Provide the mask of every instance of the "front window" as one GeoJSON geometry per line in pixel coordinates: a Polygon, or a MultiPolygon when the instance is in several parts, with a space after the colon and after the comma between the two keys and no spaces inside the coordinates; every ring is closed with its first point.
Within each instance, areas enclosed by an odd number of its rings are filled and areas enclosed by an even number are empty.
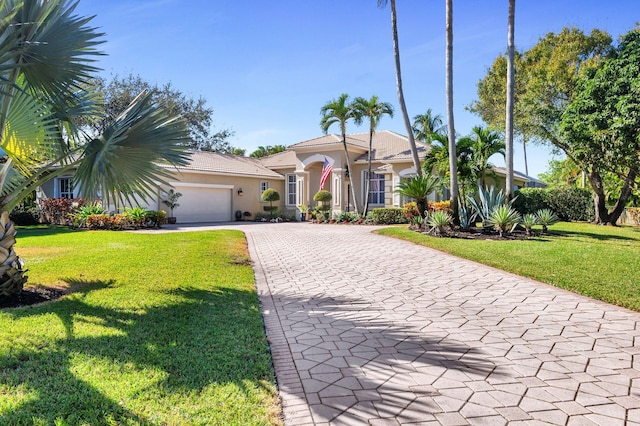
{"type": "Polygon", "coordinates": [[[297,196],[296,192],[297,188],[297,183],[296,176],[294,175],[287,175],[287,204],[290,205],[296,205],[297,196]]]}
{"type": "Polygon", "coordinates": [[[56,187],[57,193],[57,198],[61,198],[74,199],[73,190],[72,178],[68,177],[62,177],[57,179],[56,187]]]}
{"type": "Polygon", "coordinates": [[[260,184],[260,188],[259,195],[261,201],[262,199],[262,193],[268,189],[269,189],[269,182],[267,181],[261,181],[260,184]]]}
{"type": "MultiPolygon", "coordinates": [[[[369,204],[375,204],[384,205],[385,201],[385,178],[383,174],[372,173],[370,184],[369,197],[369,204]]],[[[368,175],[365,171],[365,180],[368,175]]],[[[365,181],[365,188],[366,186],[366,179],[365,181]]]]}

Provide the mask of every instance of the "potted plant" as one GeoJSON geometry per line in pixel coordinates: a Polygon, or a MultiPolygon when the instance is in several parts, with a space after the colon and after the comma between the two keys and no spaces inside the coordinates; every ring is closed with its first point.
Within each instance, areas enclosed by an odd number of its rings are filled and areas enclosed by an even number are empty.
{"type": "Polygon", "coordinates": [[[167,219],[168,224],[175,224],[177,220],[172,211],[180,205],[177,202],[182,195],[181,193],[173,191],[175,189],[170,189],[167,194],[167,198],[161,201],[170,209],[170,215],[167,219]]]}

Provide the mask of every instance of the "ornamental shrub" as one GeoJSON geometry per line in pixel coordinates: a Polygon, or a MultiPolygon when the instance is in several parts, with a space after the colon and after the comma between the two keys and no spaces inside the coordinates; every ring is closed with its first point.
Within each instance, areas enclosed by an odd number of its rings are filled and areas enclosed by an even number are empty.
{"type": "Polygon", "coordinates": [[[76,213],[77,209],[85,205],[83,198],[70,199],[66,198],[48,198],[40,201],[40,207],[44,223],[56,225],[72,225],[73,219],[70,214],[76,213]]]}
{"type": "Polygon", "coordinates": [[[542,209],[550,208],[548,198],[549,200],[548,190],[544,188],[522,188],[515,192],[516,197],[512,205],[515,210],[518,211],[521,215],[532,214],[542,209]]]}
{"type": "Polygon", "coordinates": [[[371,220],[376,224],[400,224],[407,223],[407,220],[405,216],[405,209],[401,208],[374,208],[371,213],[371,220]]]}
{"type": "Polygon", "coordinates": [[[595,217],[593,196],[589,190],[581,188],[571,187],[573,188],[551,189],[548,190],[548,207],[553,210],[560,219],[564,221],[593,221],[595,217]]]}

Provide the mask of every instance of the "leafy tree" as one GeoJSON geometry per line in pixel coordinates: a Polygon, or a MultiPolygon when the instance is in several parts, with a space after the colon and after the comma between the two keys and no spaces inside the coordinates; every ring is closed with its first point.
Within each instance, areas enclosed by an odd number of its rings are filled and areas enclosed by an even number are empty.
{"type": "Polygon", "coordinates": [[[286,146],[282,145],[278,145],[272,146],[269,145],[265,146],[259,146],[258,149],[250,154],[250,157],[255,158],[260,158],[278,153],[282,152],[286,150],[286,146]]]}
{"type": "Polygon", "coordinates": [[[76,5],[63,0],[27,0],[23,1],[5,0],[0,10],[0,52],[2,67],[0,71],[0,148],[3,154],[0,169],[0,209],[5,211],[0,218],[2,230],[0,261],[0,294],[13,294],[21,291],[24,281],[22,263],[14,253],[15,229],[6,212],[11,210],[44,183],[77,167],[75,184],[86,197],[95,198],[99,191],[106,202],[117,200],[129,201],[138,195],[149,196],[158,183],[164,183],[171,172],[160,165],[186,165],[188,161],[185,145],[189,137],[187,124],[170,111],[153,102],[150,94],[144,92],[133,99],[129,106],[104,127],[104,133],[91,137],[78,131],[75,120],[79,117],[95,118],[100,111],[95,104],[95,95],[79,89],[87,86],[92,73],[98,70],[91,65],[99,53],[96,49],[102,35],[88,25],[90,19],[72,15],[76,5]]]}
{"type": "Polygon", "coordinates": [[[540,179],[552,188],[557,188],[576,187],[580,186],[581,176],[581,170],[569,157],[562,160],[553,159],[549,161],[547,171],[539,175],[540,179]]]}
{"type": "Polygon", "coordinates": [[[378,125],[380,119],[383,115],[387,115],[393,118],[393,108],[391,104],[384,102],[380,102],[377,96],[373,95],[369,100],[359,97],[354,100],[353,106],[361,117],[367,117],[369,120],[369,139],[368,162],[368,170],[366,186],[365,199],[363,210],[363,216],[366,216],[368,210],[372,173],[372,143],[373,135],[378,125]]]}
{"type": "Polygon", "coordinates": [[[93,78],[87,83],[95,90],[102,94],[103,100],[100,117],[78,117],[78,123],[89,131],[92,135],[101,134],[112,121],[125,110],[138,93],[145,91],[150,92],[153,101],[164,105],[172,113],[182,116],[186,121],[189,127],[190,133],[189,148],[231,154],[238,153],[237,149],[230,144],[228,140],[234,133],[228,129],[222,129],[216,132],[212,132],[213,110],[206,105],[206,100],[201,97],[196,99],[188,97],[169,83],[162,86],[148,82],[138,75],[129,74],[123,77],[116,75],[110,80],[100,77],[93,78]]]}
{"type": "MultiPolygon", "coordinates": [[[[611,46],[611,37],[606,33],[594,28],[589,35],[576,28],[565,28],[559,33],[549,33],[542,37],[535,46],[525,52],[514,52],[514,66],[516,73],[514,92],[514,131],[521,136],[524,145],[529,142],[548,143],[570,155],[559,129],[559,123],[562,113],[573,97],[574,90],[580,77],[587,69],[596,65],[607,54],[611,46]]],[[[472,103],[468,108],[479,115],[484,121],[493,127],[501,129],[506,120],[505,111],[506,96],[507,60],[506,55],[500,55],[494,62],[487,74],[478,84],[478,100],[472,103]]]]}
{"type": "MultiPolygon", "coordinates": [[[[346,143],[346,122],[353,119],[356,124],[360,124],[362,118],[358,111],[354,108],[353,104],[348,103],[348,94],[342,94],[336,99],[331,100],[321,108],[322,119],[320,124],[325,135],[333,124],[338,124],[340,128],[345,158],[349,172],[353,172],[346,143]]],[[[358,207],[354,185],[350,185],[355,212],[358,213],[358,207]]]]}
{"type": "Polygon", "coordinates": [[[412,126],[412,130],[415,138],[426,143],[430,143],[434,134],[446,134],[446,127],[440,114],[434,114],[430,108],[428,108],[425,114],[421,114],[414,116],[414,121],[412,126]]]}
{"type": "Polygon", "coordinates": [[[640,53],[640,29],[635,29],[625,35],[610,56],[596,68],[587,70],[579,81],[572,100],[562,115],[561,128],[564,145],[574,161],[587,173],[594,194],[596,223],[615,225],[633,191],[639,174],[640,142],[640,53]],[[607,209],[603,177],[606,172],[615,173],[622,180],[622,186],[616,203],[611,210],[607,209]]]}
{"type": "MultiPolygon", "coordinates": [[[[390,0],[391,6],[391,14],[392,34],[394,53],[394,59],[396,75],[396,83],[399,103],[407,133],[414,166],[418,175],[422,173],[420,165],[420,161],[408,114],[404,97],[400,59],[400,54],[398,38],[396,4],[395,0],[390,0]]],[[[377,5],[382,8],[385,7],[389,0],[378,0],[377,5]]]]}

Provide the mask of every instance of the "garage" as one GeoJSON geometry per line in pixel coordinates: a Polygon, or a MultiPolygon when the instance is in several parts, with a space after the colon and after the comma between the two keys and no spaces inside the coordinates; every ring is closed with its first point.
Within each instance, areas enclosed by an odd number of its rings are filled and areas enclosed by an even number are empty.
{"type": "Polygon", "coordinates": [[[232,220],[232,190],[233,186],[229,185],[203,184],[188,184],[176,182],[172,184],[176,190],[182,194],[178,201],[179,205],[175,210],[174,214],[177,218],[178,223],[211,222],[224,222],[232,220]]]}

